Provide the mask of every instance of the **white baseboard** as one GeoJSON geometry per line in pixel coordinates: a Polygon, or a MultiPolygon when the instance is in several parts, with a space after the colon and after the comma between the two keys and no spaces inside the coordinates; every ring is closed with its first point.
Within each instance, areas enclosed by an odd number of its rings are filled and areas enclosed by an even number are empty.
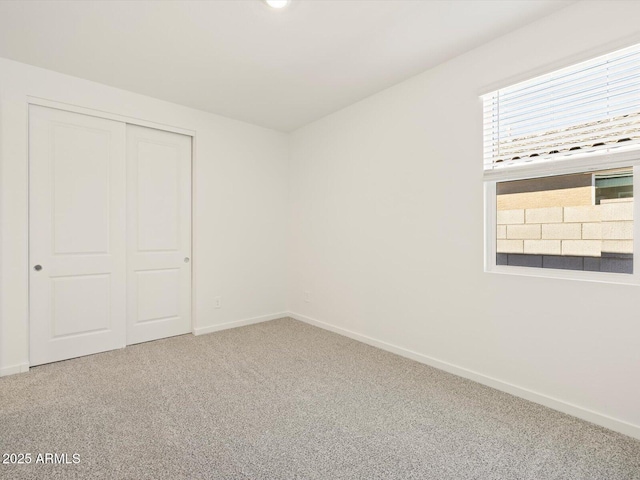
{"type": "Polygon", "coordinates": [[[302,315],[290,311],[286,316],[333,332],[416,361],[453,374],[482,384],[510,394],[551,408],[634,438],[640,439],[640,426],[636,425],[578,406],[574,404],[509,383],[466,368],[462,367],[385,342],[302,315]]]}
{"type": "Polygon", "coordinates": [[[282,312],[273,314],[256,317],[240,320],[204,327],[194,328],[193,333],[195,335],[199,335],[211,333],[228,329],[251,325],[290,316],[288,312],[282,312]]]}
{"type": "Polygon", "coordinates": [[[21,373],[29,372],[29,363],[24,363],[0,368],[0,377],[21,373]]]}

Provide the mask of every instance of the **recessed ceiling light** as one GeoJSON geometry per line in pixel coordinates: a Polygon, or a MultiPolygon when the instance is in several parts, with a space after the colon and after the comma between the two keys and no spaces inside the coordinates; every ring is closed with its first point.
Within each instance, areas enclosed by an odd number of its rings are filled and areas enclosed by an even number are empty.
{"type": "Polygon", "coordinates": [[[281,9],[287,6],[290,2],[290,0],[264,0],[267,5],[273,8],[277,9],[281,9]]]}

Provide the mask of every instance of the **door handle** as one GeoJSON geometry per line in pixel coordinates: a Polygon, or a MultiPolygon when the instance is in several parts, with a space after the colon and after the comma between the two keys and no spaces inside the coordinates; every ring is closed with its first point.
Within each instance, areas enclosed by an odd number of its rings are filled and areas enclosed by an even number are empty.
{"type": "Polygon", "coordinates": [[[185,263],[189,263],[190,259],[189,257],[185,257],[184,260],[185,263]]]}
{"type": "Polygon", "coordinates": [[[36,271],[40,271],[42,270],[42,266],[38,264],[34,266],[34,270],[36,271]]]}

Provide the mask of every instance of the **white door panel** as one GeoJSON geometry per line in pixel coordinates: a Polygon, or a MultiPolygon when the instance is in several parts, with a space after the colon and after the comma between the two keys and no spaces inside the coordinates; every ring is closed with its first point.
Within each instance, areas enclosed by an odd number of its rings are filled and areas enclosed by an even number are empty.
{"type": "MultiPolygon", "coordinates": [[[[188,170],[182,173],[181,155],[187,152],[181,152],[178,147],[170,144],[151,143],[148,138],[141,138],[141,134],[147,133],[147,136],[158,131],[147,129],[142,133],[137,129],[137,134],[130,130],[135,142],[132,153],[132,161],[137,161],[137,184],[131,186],[137,190],[136,194],[137,206],[137,252],[151,252],[155,251],[174,252],[180,252],[182,246],[180,242],[180,221],[181,192],[180,174],[189,174],[188,170]]],[[[165,132],[157,132],[163,136],[176,135],[165,132]]],[[[182,136],[177,138],[182,141],[182,136]]]]}
{"type": "Polygon", "coordinates": [[[30,105],[29,116],[30,179],[30,364],[36,365],[123,347],[125,343],[126,283],[126,210],[125,124],[84,115],[30,105]],[[43,269],[36,271],[34,265],[40,265],[43,269]]]}
{"type": "Polygon", "coordinates": [[[137,126],[127,125],[127,196],[128,200],[127,257],[127,343],[132,344],[191,332],[191,138],[183,135],[137,126]]]}

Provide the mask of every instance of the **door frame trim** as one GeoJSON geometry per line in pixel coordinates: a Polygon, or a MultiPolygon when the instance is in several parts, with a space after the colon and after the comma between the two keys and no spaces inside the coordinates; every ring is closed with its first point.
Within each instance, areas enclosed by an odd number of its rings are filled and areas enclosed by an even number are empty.
{"type": "Polygon", "coordinates": [[[197,133],[193,130],[187,129],[180,127],[146,120],[94,109],[84,107],[77,105],[56,101],[34,96],[27,96],[27,103],[30,105],[37,105],[96,117],[111,120],[118,121],[124,123],[132,124],[156,129],[185,135],[195,137],[197,133]]]}
{"type": "MultiPolygon", "coordinates": [[[[195,201],[196,185],[195,181],[196,175],[196,131],[180,127],[146,120],[94,109],[34,96],[26,95],[27,121],[27,160],[28,168],[27,189],[28,201],[27,224],[28,226],[31,208],[29,195],[31,184],[30,168],[31,164],[29,141],[29,106],[35,105],[119,122],[134,125],[175,133],[191,137],[191,253],[191,332],[192,336],[196,334],[196,315],[195,311],[196,297],[196,289],[195,285],[196,267],[194,260],[197,254],[196,249],[196,228],[195,215],[196,205],[195,201]]],[[[30,287],[30,282],[27,283],[27,338],[30,339],[31,320],[30,301],[31,296],[30,287]]],[[[31,362],[31,342],[28,341],[28,354],[29,362],[23,371],[27,371],[31,362]]],[[[30,248],[27,247],[27,266],[31,265],[30,248]]],[[[27,241],[29,246],[31,233],[30,228],[27,228],[27,241]]]]}

